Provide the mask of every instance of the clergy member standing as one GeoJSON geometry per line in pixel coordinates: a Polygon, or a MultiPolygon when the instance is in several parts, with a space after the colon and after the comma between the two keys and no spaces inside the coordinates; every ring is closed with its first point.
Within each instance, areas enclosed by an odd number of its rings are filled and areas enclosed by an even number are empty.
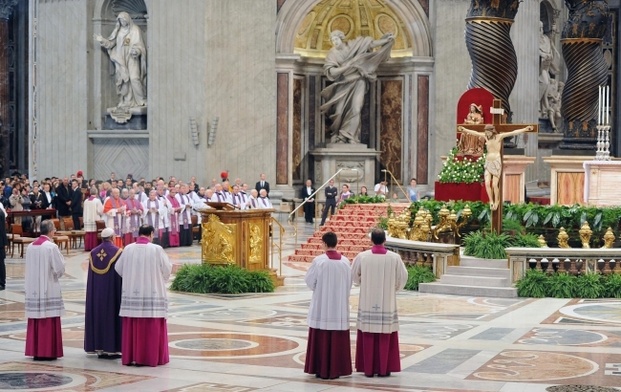
{"type": "Polygon", "coordinates": [[[166,284],[171,274],[172,266],[166,254],[161,246],[151,243],[154,236],[154,230],[152,226],[142,225],[139,230],[139,237],[135,243],[127,245],[116,264],[115,269],[122,278],[122,293],[120,313],[122,320],[122,365],[142,365],[153,366],[163,365],[169,362],[169,355],[166,318],[168,305],[166,284]]]}
{"type": "Polygon", "coordinates": [[[100,199],[96,196],[97,192],[96,188],[92,187],[90,190],[90,196],[83,202],[83,219],[85,235],[84,245],[85,243],[85,251],[89,251],[95,248],[98,244],[97,233],[97,226],[96,222],[101,219],[103,212],[103,205],[100,199]]]}
{"type": "Polygon", "coordinates": [[[408,276],[407,271],[399,255],[386,249],[384,245],[386,238],[384,230],[380,228],[376,228],[371,231],[372,249],[358,254],[354,260],[352,271],[353,282],[360,285],[359,305],[357,323],[357,338],[355,363],[356,371],[363,372],[368,377],[372,377],[376,374],[382,377],[388,376],[393,372],[401,371],[400,361],[398,335],[399,324],[397,311],[396,292],[403,289],[407,281],[408,276]]]}
{"type": "Polygon", "coordinates": [[[28,320],[27,325],[25,355],[34,357],[35,360],[54,360],[63,356],[63,349],[60,316],[64,314],[64,306],[59,279],[65,272],[65,261],[58,247],[51,239],[55,231],[54,223],[50,220],[46,220],[41,223],[40,230],[40,237],[28,246],[26,254],[25,267],[25,314],[28,320]]]}
{"type": "Polygon", "coordinates": [[[121,347],[121,319],[119,314],[121,299],[121,278],[113,267],[121,254],[122,250],[114,244],[114,230],[106,227],[101,233],[102,243],[90,252],[87,280],[85,315],[84,350],[89,353],[96,352],[101,359],[115,359],[120,357],[121,347]]]}
{"type": "Polygon", "coordinates": [[[326,253],[315,258],[305,276],[305,281],[307,285],[313,292],[307,319],[309,327],[308,340],[304,372],[323,379],[332,379],[352,374],[349,322],[349,298],[352,284],[350,263],[348,259],[336,251],[337,237],[334,232],[327,232],[321,237],[326,253]]]}

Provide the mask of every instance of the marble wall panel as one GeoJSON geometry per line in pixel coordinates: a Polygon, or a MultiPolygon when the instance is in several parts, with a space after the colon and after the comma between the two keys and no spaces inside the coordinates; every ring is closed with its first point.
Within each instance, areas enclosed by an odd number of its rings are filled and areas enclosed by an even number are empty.
{"type": "Polygon", "coordinates": [[[293,81],[293,105],[292,142],[291,150],[292,168],[292,179],[294,182],[302,180],[302,136],[303,118],[306,116],[303,112],[303,91],[304,79],[295,77],[293,81]]]}
{"type": "Polygon", "coordinates": [[[39,1],[37,5],[38,13],[38,46],[36,76],[38,81],[37,90],[38,105],[37,109],[38,137],[35,145],[31,147],[37,150],[29,156],[36,157],[38,170],[36,174],[38,179],[53,175],[66,176],[86,167],[86,107],[87,65],[86,61],[87,33],[86,2],[79,0],[54,1],[56,2],[39,1]]]}
{"type": "Polygon", "coordinates": [[[429,106],[430,102],[429,97],[429,75],[419,75],[417,79],[417,108],[417,135],[416,170],[417,184],[429,184],[429,179],[428,171],[429,167],[429,106]]]}
{"type": "Polygon", "coordinates": [[[402,170],[403,112],[403,79],[396,79],[394,80],[381,80],[380,85],[380,137],[379,144],[381,153],[380,156],[380,165],[392,172],[395,177],[399,182],[403,183],[402,170]]]}
{"type": "Polygon", "coordinates": [[[277,184],[288,184],[289,142],[289,77],[288,73],[279,73],[277,77],[278,100],[277,101],[277,129],[276,152],[276,180],[277,184]]]}

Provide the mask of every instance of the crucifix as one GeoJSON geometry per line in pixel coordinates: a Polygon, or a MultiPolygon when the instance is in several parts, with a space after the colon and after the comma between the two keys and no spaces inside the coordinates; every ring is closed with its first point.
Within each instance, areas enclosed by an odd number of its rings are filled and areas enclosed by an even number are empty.
{"type": "Polygon", "coordinates": [[[492,216],[492,231],[499,234],[502,230],[502,207],[503,197],[502,180],[503,158],[503,139],[527,132],[538,132],[538,125],[510,124],[505,123],[504,109],[502,108],[500,99],[493,99],[493,106],[490,111],[493,115],[493,120],[492,124],[482,124],[474,125],[466,124],[468,128],[458,124],[458,132],[472,135],[484,140],[487,154],[485,164],[484,180],[487,193],[489,199],[492,216]]]}

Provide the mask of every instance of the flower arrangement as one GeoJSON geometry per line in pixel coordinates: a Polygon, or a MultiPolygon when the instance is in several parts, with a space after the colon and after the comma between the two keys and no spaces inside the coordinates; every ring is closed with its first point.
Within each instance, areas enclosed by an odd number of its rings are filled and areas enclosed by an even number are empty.
{"type": "Polygon", "coordinates": [[[454,147],[449,154],[438,177],[439,183],[466,183],[466,184],[482,182],[483,180],[484,172],[485,154],[477,158],[471,158],[467,156],[459,157],[457,156],[458,148],[454,147]]]}

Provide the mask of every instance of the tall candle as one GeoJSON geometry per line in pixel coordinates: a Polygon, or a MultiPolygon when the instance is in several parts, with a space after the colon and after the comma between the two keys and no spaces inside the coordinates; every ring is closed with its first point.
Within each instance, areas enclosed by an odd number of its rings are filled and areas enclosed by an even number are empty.
{"type": "Polygon", "coordinates": [[[598,86],[598,125],[602,125],[602,112],[603,108],[602,95],[602,86],[598,86]]]}
{"type": "Polygon", "coordinates": [[[610,97],[609,95],[610,91],[610,87],[606,85],[605,90],[605,101],[604,110],[605,110],[604,114],[605,118],[604,121],[604,125],[609,125],[609,115],[610,97]]]}

